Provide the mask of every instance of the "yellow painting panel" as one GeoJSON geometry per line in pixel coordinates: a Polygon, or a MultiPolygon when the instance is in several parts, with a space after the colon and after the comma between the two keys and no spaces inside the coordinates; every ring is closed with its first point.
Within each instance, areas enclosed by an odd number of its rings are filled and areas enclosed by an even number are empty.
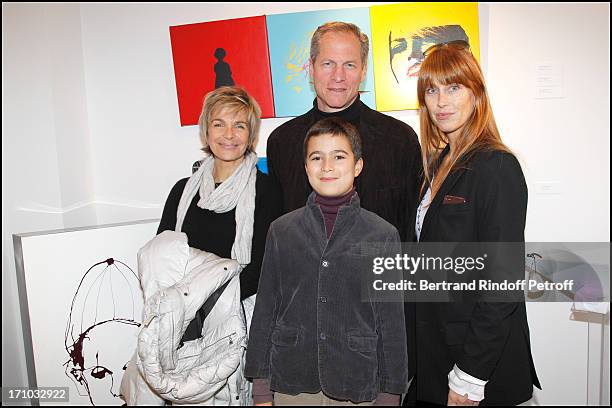
{"type": "Polygon", "coordinates": [[[461,39],[468,41],[473,54],[480,62],[478,12],[478,3],[407,3],[370,7],[376,104],[378,111],[388,111],[412,109],[418,109],[418,102],[416,93],[417,87],[418,70],[423,58],[422,52],[434,44],[461,39]]]}

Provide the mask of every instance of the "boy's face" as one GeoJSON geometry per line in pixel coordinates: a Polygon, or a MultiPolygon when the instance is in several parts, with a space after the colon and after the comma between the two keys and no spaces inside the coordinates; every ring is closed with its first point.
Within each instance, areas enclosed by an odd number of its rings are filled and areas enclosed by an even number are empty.
{"type": "Polygon", "coordinates": [[[359,175],[363,167],[363,159],[356,160],[347,138],[343,136],[334,136],[327,134],[318,136],[313,137],[308,141],[305,167],[309,182],[315,192],[322,196],[329,197],[338,197],[346,194],[352,189],[355,177],[359,175]]]}

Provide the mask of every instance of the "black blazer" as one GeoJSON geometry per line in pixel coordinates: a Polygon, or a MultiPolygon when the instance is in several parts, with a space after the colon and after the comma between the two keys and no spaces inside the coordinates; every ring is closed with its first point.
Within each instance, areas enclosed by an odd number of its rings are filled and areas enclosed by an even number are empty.
{"type": "MultiPolygon", "coordinates": [[[[528,324],[524,302],[482,302],[475,299],[449,303],[416,303],[417,355],[417,399],[446,405],[448,393],[448,374],[456,363],[462,371],[487,382],[483,404],[498,405],[516,405],[531,398],[533,385],[540,387],[531,355],[528,324]]],[[[448,175],[426,213],[419,242],[524,242],[524,235],[527,201],[527,188],[520,165],[513,155],[499,151],[475,153],[457,170],[448,175]]],[[[519,273],[524,277],[524,268],[519,273]]]]}

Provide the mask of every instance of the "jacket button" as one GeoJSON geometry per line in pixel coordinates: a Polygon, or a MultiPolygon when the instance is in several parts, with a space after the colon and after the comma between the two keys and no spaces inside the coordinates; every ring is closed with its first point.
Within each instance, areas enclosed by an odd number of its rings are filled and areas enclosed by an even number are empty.
{"type": "Polygon", "coordinates": [[[322,266],[324,267],[328,267],[329,263],[329,262],[325,260],[322,262],[322,266]]]}
{"type": "Polygon", "coordinates": [[[327,302],[327,298],[325,297],[320,297],[320,301],[323,303],[326,303],[327,302]]]}

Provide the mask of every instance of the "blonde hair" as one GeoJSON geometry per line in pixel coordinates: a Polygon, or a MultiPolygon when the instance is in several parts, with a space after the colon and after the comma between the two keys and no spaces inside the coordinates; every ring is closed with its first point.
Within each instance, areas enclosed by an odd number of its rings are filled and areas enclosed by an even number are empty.
{"type": "Polygon", "coordinates": [[[502,141],[493,114],[489,100],[481,68],[469,49],[453,47],[450,43],[433,48],[427,55],[420,68],[417,86],[417,93],[419,105],[421,143],[424,172],[424,180],[420,190],[422,195],[427,185],[431,185],[432,201],[447,176],[452,172],[465,166],[475,152],[499,150],[511,153],[502,141]],[[425,91],[436,83],[445,85],[454,84],[461,84],[470,89],[474,96],[474,109],[457,139],[448,159],[443,165],[439,163],[441,153],[449,142],[448,138],[433,122],[425,102],[425,91]],[[435,173],[435,179],[432,184],[433,173],[435,173]]]}
{"type": "Polygon", "coordinates": [[[242,88],[230,86],[222,86],[207,94],[204,100],[202,111],[198,122],[200,139],[202,146],[201,150],[212,155],[208,141],[208,127],[212,116],[218,109],[229,108],[236,112],[245,111],[247,115],[248,128],[249,132],[247,152],[255,152],[255,147],[261,122],[261,110],[256,100],[252,97],[242,88]]]}
{"type": "Polygon", "coordinates": [[[361,31],[357,25],[351,23],[341,22],[328,22],[318,27],[311,38],[310,53],[310,58],[312,62],[316,61],[320,51],[320,40],[323,35],[330,32],[343,32],[352,33],[356,36],[360,43],[360,53],[361,61],[364,66],[367,65],[367,61],[369,50],[369,40],[367,35],[361,31]]]}

